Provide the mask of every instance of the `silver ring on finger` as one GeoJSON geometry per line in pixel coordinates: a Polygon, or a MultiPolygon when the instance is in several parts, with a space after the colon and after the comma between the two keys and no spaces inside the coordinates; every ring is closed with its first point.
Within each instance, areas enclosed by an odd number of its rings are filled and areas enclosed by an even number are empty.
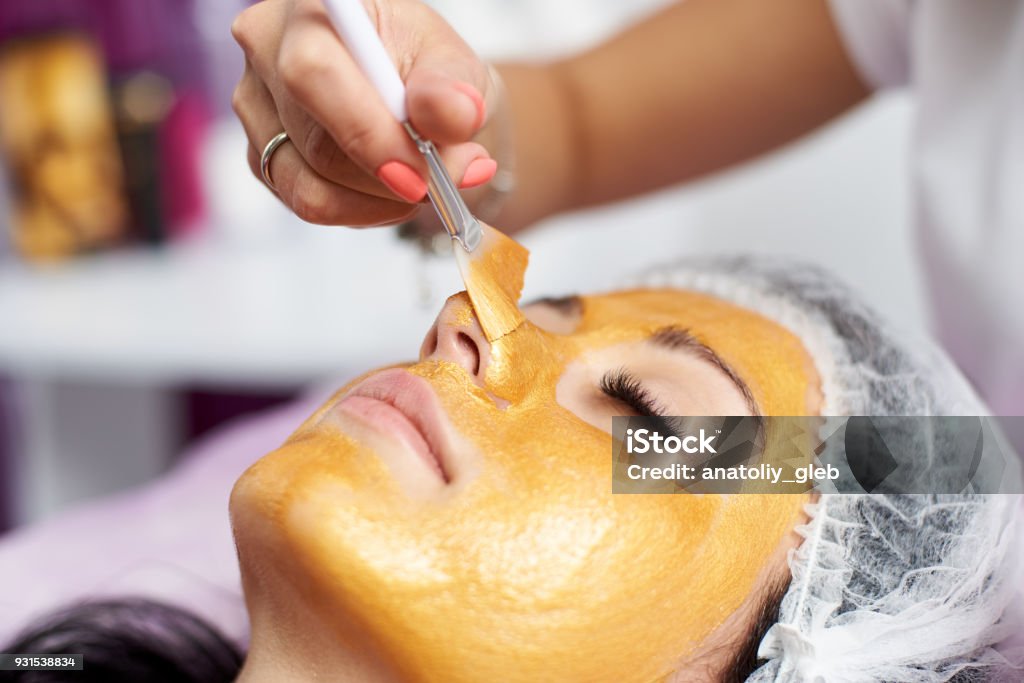
{"type": "Polygon", "coordinates": [[[289,140],[287,132],[282,131],[271,139],[264,148],[261,156],[260,165],[261,176],[264,182],[270,189],[276,193],[277,189],[272,180],[270,169],[270,165],[271,159],[275,151],[283,144],[289,140]]]}

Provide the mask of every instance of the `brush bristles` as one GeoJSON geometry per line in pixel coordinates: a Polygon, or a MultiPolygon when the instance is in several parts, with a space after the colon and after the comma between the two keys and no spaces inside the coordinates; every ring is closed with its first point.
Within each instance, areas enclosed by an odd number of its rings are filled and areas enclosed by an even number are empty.
{"type": "Polygon", "coordinates": [[[461,249],[456,249],[457,258],[466,288],[477,317],[488,340],[492,342],[515,330],[524,320],[518,306],[529,256],[529,251],[491,226],[481,223],[484,232],[481,244],[470,254],[461,249]]]}

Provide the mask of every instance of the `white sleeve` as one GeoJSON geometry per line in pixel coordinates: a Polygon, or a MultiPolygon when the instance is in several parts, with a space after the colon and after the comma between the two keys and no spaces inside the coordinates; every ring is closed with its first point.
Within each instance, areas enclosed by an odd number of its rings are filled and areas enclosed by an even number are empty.
{"type": "Polygon", "coordinates": [[[850,56],[865,82],[876,89],[897,87],[908,84],[910,76],[910,35],[913,0],[829,0],[834,21],[850,56]]]}

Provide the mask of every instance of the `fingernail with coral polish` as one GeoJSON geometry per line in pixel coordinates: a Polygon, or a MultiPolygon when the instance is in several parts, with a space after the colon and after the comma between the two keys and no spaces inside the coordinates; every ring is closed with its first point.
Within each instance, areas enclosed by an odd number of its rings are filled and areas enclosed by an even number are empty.
{"type": "Polygon", "coordinates": [[[494,159],[488,158],[478,158],[470,163],[465,172],[459,187],[465,189],[475,187],[485,183],[493,177],[497,169],[497,163],[494,159]]]}
{"type": "Polygon", "coordinates": [[[474,129],[479,129],[483,124],[486,117],[486,107],[485,102],[480,92],[472,86],[466,83],[460,82],[455,82],[455,88],[468,97],[472,102],[476,111],[476,119],[474,123],[474,129]]]}
{"type": "Polygon", "coordinates": [[[418,202],[426,195],[427,185],[417,172],[405,163],[398,161],[390,161],[383,164],[377,169],[376,177],[393,192],[406,201],[412,203],[418,202]]]}

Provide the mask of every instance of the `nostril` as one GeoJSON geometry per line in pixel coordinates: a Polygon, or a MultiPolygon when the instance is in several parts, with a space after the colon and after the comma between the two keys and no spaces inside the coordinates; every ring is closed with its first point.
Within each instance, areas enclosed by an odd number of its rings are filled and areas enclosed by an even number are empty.
{"type": "Polygon", "coordinates": [[[473,357],[473,375],[479,374],[480,366],[480,352],[476,343],[471,336],[463,332],[459,332],[457,336],[457,341],[458,345],[466,350],[473,357]]]}
{"type": "Polygon", "coordinates": [[[437,350],[439,339],[438,327],[435,325],[430,329],[421,349],[421,358],[426,358],[434,354],[437,350]]]}

